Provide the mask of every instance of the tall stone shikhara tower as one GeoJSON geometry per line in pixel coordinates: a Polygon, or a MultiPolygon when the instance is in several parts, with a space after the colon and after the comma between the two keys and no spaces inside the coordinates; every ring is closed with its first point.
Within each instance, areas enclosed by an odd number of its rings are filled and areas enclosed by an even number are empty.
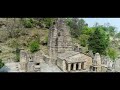
{"type": "Polygon", "coordinates": [[[52,63],[56,63],[55,62],[57,58],[58,54],[63,53],[67,51],[72,51],[72,41],[71,36],[69,32],[69,29],[65,23],[65,19],[63,18],[58,18],[58,20],[57,18],[55,22],[54,22],[52,27],[50,28],[49,37],[48,47],[49,51],[49,55],[52,59],[51,60],[52,63]]]}

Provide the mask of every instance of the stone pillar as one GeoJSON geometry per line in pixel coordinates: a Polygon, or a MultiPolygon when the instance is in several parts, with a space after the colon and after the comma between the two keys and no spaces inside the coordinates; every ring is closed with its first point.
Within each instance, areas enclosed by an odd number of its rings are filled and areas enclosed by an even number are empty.
{"type": "Polygon", "coordinates": [[[78,69],[81,69],[81,63],[78,64],[78,69]]]}
{"type": "Polygon", "coordinates": [[[76,63],[74,63],[73,66],[73,70],[76,70],[76,63]]]}
{"type": "Polygon", "coordinates": [[[68,64],[68,71],[72,70],[71,69],[71,64],[68,64]]]}
{"type": "Polygon", "coordinates": [[[66,63],[67,62],[63,61],[63,66],[62,64],[63,68],[63,71],[66,71],[66,66],[67,68],[66,63]]]}

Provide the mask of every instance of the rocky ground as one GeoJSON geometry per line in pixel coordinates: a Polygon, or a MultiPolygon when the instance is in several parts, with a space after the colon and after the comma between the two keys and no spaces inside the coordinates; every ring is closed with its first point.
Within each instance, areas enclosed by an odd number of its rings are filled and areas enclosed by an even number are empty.
{"type": "Polygon", "coordinates": [[[20,70],[20,64],[16,62],[9,62],[11,63],[6,63],[5,66],[3,66],[0,70],[0,72],[22,72],[22,70],[20,70]]]}
{"type": "Polygon", "coordinates": [[[11,48],[2,43],[0,43],[0,49],[2,52],[0,54],[0,59],[2,59],[4,63],[8,62],[11,61],[9,62],[13,61],[14,58],[15,60],[16,55],[13,53],[11,53],[15,50],[11,48]]]}

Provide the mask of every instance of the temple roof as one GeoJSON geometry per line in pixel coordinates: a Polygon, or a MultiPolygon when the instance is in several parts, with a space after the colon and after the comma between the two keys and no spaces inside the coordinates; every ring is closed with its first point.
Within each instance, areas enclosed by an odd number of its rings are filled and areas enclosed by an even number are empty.
{"type": "Polygon", "coordinates": [[[69,63],[82,62],[86,61],[87,60],[89,59],[87,58],[92,58],[88,56],[79,52],[72,51],[68,51],[64,53],[58,55],[58,59],[59,58],[63,60],[65,60],[69,63]]]}

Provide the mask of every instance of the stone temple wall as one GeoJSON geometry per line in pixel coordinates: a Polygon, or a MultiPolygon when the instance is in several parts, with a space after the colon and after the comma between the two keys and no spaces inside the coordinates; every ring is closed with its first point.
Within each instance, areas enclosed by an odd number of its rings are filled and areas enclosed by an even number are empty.
{"type": "Polygon", "coordinates": [[[72,44],[72,40],[69,32],[69,28],[67,27],[65,23],[65,19],[63,18],[58,18],[55,23],[51,28],[49,32],[48,48],[49,52],[49,56],[53,58],[52,60],[51,58],[51,62],[55,63],[58,55],[59,53],[63,53],[67,51],[72,51],[73,50],[72,46],[73,48],[72,44]]]}

